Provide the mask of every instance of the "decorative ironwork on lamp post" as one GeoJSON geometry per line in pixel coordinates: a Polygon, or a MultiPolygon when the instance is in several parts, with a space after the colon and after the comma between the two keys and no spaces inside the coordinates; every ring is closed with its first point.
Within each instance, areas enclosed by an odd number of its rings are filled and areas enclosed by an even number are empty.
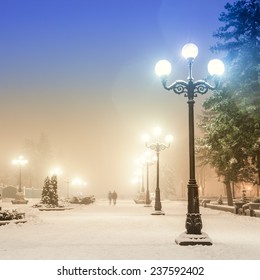
{"type": "MultiPolygon", "coordinates": [[[[163,86],[168,91],[172,90],[175,94],[180,94],[184,93],[188,100],[189,136],[189,179],[187,187],[188,189],[188,212],[186,218],[186,231],[175,240],[178,245],[194,245],[198,244],[207,245],[212,245],[212,242],[206,233],[201,233],[202,225],[201,215],[199,209],[199,197],[198,186],[195,177],[195,155],[194,132],[194,97],[197,97],[197,93],[204,94],[208,92],[208,90],[213,90],[217,88],[219,83],[215,80],[215,86],[213,86],[204,80],[193,81],[192,72],[192,67],[194,60],[198,54],[198,49],[195,44],[189,43],[184,46],[182,50],[182,55],[187,59],[188,65],[188,77],[187,82],[182,80],[177,80],[167,87],[167,78],[171,71],[171,64],[166,60],[162,60],[157,63],[155,69],[156,73],[161,77],[163,86]]],[[[208,70],[211,75],[216,76],[223,74],[224,70],[224,64],[219,59],[212,59],[208,65],[208,70]]]]}
{"type": "Polygon", "coordinates": [[[157,165],[156,170],[157,168],[156,175],[156,181],[155,200],[155,211],[150,214],[154,215],[162,215],[166,214],[162,210],[161,200],[160,196],[159,177],[159,156],[161,151],[166,149],[169,148],[171,143],[173,139],[172,135],[167,135],[165,139],[166,143],[162,143],[159,139],[159,136],[161,132],[161,128],[155,128],[155,133],[157,137],[156,141],[154,142],[149,143],[150,137],[146,134],[143,138],[146,147],[156,152],[156,159],[157,165]]]}

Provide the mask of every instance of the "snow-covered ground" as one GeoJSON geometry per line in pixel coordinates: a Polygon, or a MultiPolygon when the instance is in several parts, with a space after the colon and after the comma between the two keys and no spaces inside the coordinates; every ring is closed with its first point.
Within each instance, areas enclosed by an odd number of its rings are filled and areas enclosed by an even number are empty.
{"type": "Polygon", "coordinates": [[[166,216],[158,216],[150,215],[154,208],[141,206],[129,200],[119,200],[116,206],[110,206],[106,200],[97,200],[93,205],[74,205],[72,210],[49,212],[43,212],[31,207],[36,201],[32,201],[27,205],[13,205],[9,202],[0,203],[3,209],[18,209],[25,212],[28,222],[24,224],[11,224],[0,227],[0,259],[5,260],[254,260],[260,260],[260,218],[236,215],[229,213],[213,210],[201,207],[203,226],[203,231],[207,233],[213,242],[213,246],[180,246],[175,243],[175,238],[184,231],[187,202],[173,201],[161,201],[166,216]]]}

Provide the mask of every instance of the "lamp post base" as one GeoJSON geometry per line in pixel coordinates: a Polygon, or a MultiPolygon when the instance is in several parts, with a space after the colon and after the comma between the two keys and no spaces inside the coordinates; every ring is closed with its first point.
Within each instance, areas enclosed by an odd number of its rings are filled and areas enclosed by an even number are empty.
{"type": "Polygon", "coordinates": [[[155,210],[155,211],[150,214],[152,215],[165,215],[165,212],[161,210],[155,210]]]}
{"type": "Polygon", "coordinates": [[[202,232],[201,234],[188,234],[185,232],[181,234],[180,235],[179,237],[175,239],[175,242],[179,245],[183,246],[187,246],[192,245],[192,246],[197,245],[204,245],[209,246],[213,245],[212,241],[207,234],[202,232]]]}

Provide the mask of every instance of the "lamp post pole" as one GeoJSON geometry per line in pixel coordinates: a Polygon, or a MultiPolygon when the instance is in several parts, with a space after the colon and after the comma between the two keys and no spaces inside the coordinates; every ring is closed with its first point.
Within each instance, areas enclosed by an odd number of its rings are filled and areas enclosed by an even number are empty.
{"type": "MultiPolygon", "coordinates": [[[[187,59],[188,65],[188,81],[177,80],[167,87],[167,78],[171,71],[171,66],[169,62],[165,60],[159,61],[156,66],[156,72],[162,79],[162,83],[164,88],[169,91],[172,90],[176,93],[179,94],[185,93],[185,95],[188,99],[188,118],[189,140],[189,180],[187,185],[188,193],[188,207],[186,217],[186,222],[185,224],[186,232],[182,234],[175,240],[178,245],[194,245],[198,244],[207,245],[212,245],[212,242],[206,233],[201,233],[202,225],[202,221],[199,209],[199,192],[195,177],[195,154],[194,131],[194,97],[197,97],[197,93],[204,94],[208,92],[208,90],[213,90],[217,88],[218,84],[215,86],[211,86],[210,84],[203,80],[194,81],[192,75],[192,65],[198,53],[198,49],[196,45],[190,43],[185,45],[182,50],[183,56],[187,59]]],[[[216,59],[209,62],[208,69],[211,75],[221,75],[224,70],[224,64],[219,60],[216,59]]]]}
{"type": "Polygon", "coordinates": [[[149,181],[149,167],[155,163],[155,160],[151,160],[153,159],[147,157],[146,160],[145,164],[146,166],[146,192],[145,207],[149,207],[151,206],[151,202],[152,200],[150,198],[149,181]]]}
{"type": "Polygon", "coordinates": [[[147,161],[146,164],[146,173],[147,177],[146,182],[147,183],[146,190],[146,201],[145,206],[148,207],[152,205],[150,205],[151,203],[150,195],[149,186],[149,166],[153,164],[152,162],[147,161]]]}
{"type": "MultiPolygon", "coordinates": [[[[159,161],[160,152],[170,147],[170,143],[171,143],[173,138],[171,135],[167,135],[165,141],[166,139],[166,144],[164,143],[159,142],[159,140],[158,138],[156,142],[148,143],[149,137],[150,136],[145,136],[145,146],[150,149],[156,152],[156,158],[157,164],[156,171],[157,169],[156,176],[156,181],[155,200],[155,211],[150,214],[155,215],[165,215],[164,211],[162,211],[161,199],[160,196],[159,177],[159,165],[160,159],[159,161]]],[[[155,130],[158,137],[160,133],[160,129],[159,128],[155,128],[155,130]]]]}

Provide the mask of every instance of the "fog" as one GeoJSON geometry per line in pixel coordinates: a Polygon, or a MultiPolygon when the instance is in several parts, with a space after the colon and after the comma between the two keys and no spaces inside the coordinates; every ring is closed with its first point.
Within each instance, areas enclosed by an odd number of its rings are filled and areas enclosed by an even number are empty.
{"type": "MultiPolygon", "coordinates": [[[[195,42],[199,48],[199,55],[194,64],[194,79],[202,79],[207,76],[207,61],[214,57],[208,49],[213,42],[212,34],[219,25],[218,17],[226,1],[213,2],[210,8],[205,0],[196,1],[195,6],[188,11],[189,21],[183,21],[187,11],[187,3],[193,5],[192,1],[174,3],[166,0],[149,2],[149,10],[146,2],[125,1],[123,5],[120,1],[114,0],[113,5],[108,1],[30,1],[22,2],[16,1],[1,3],[0,25],[4,27],[0,32],[2,40],[0,46],[0,125],[1,129],[0,154],[0,183],[7,185],[16,185],[18,169],[11,164],[12,160],[21,154],[28,159],[28,164],[22,169],[23,185],[42,189],[43,181],[54,166],[59,166],[63,172],[58,178],[60,189],[65,189],[66,181],[75,177],[80,177],[87,182],[86,192],[96,195],[105,196],[109,190],[116,189],[121,196],[135,195],[139,187],[130,183],[137,168],[135,161],[145,150],[141,137],[143,133],[151,133],[154,126],[161,126],[163,134],[173,134],[174,141],[169,149],[162,152],[160,159],[162,189],[168,180],[178,196],[183,193],[182,186],[188,179],[188,110],[185,97],[166,92],[154,72],[154,66],[159,59],[170,59],[173,63],[173,73],[169,79],[187,79],[187,63],[180,55],[182,46],[188,42],[195,42]],[[32,156],[25,148],[27,141],[36,145],[43,134],[50,148],[48,157],[42,153],[32,156]],[[180,10],[176,16],[172,16],[172,10],[180,10]],[[162,174],[166,169],[172,179],[162,174]],[[204,13],[206,8],[207,13],[198,19],[198,13],[204,13]]],[[[196,115],[200,113],[201,105],[204,97],[200,96],[196,99],[195,109],[196,115]]],[[[152,165],[150,174],[153,179],[155,170],[152,165]]],[[[214,192],[214,187],[210,183],[210,187],[214,192]]]]}

